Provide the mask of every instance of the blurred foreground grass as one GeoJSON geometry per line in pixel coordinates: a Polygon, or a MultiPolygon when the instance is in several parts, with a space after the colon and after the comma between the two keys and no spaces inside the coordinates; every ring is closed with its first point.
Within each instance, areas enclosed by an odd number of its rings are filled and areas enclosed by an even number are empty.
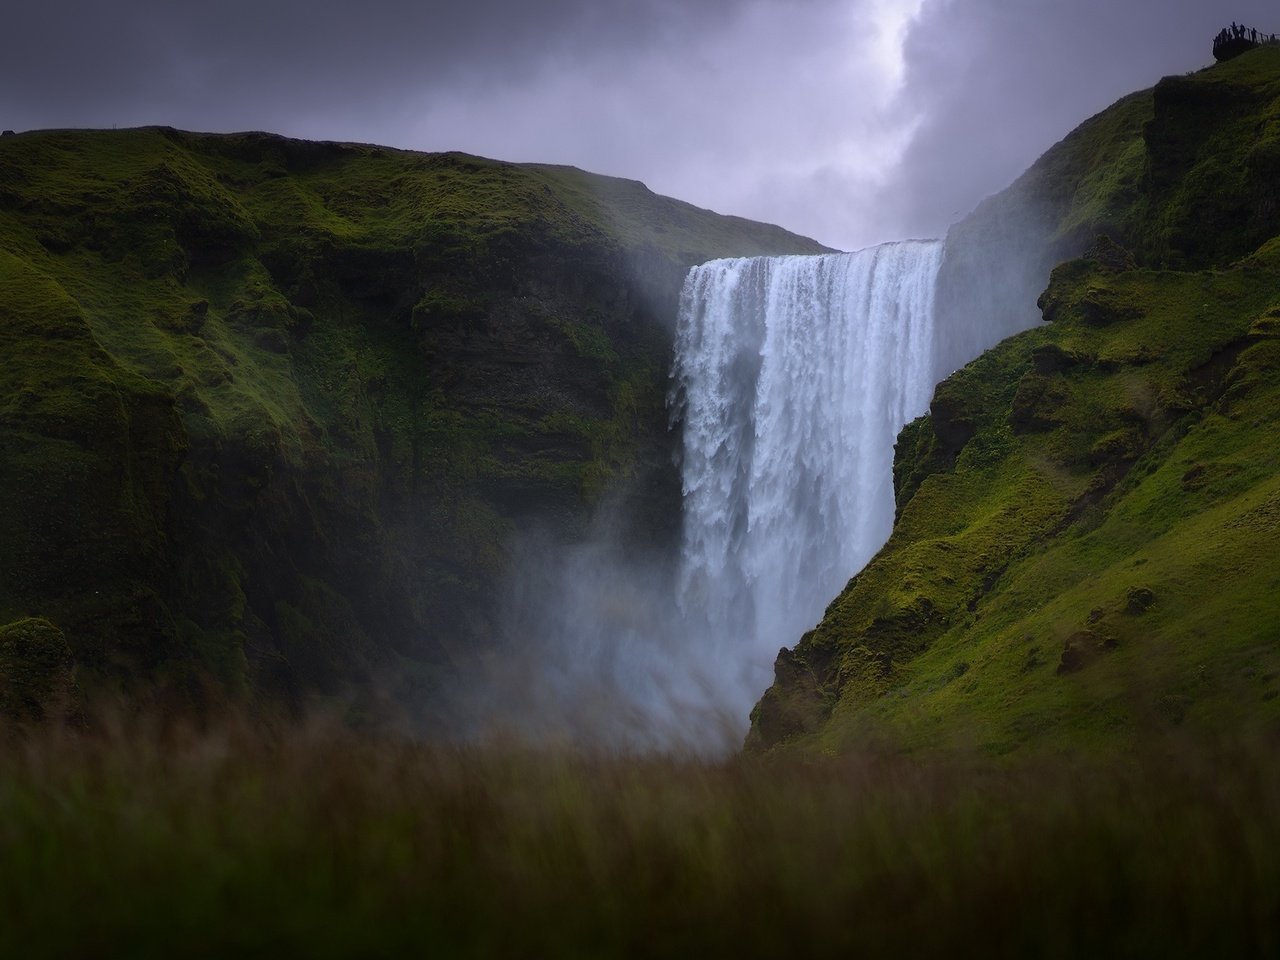
{"type": "Polygon", "coordinates": [[[0,745],[0,956],[565,956],[1229,956],[1269,955],[1280,951],[1280,778],[1273,744],[1164,744],[1124,758],[906,761],[875,755],[824,761],[736,758],[719,763],[655,757],[610,757],[500,745],[452,747],[356,733],[331,723],[261,723],[232,718],[200,730],[131,720],[12,732],[0,745]]]}

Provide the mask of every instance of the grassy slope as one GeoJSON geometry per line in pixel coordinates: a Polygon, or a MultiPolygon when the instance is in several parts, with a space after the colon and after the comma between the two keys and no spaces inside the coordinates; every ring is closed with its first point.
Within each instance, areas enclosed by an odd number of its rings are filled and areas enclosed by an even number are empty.
{"type": "Polygon", "coordinates": [[[687,265],[714,256],[819,250],[810,240],[652,195],[641,185],[564,168],[516,166],[456,154],[426,155],[367,146],[305,143],[259,134],[212,136],[144,128],[117,132],[42,132],[0,141],[0,398],[0,622],[41,615],[64,629],[79,662],[95,674],[166,674],[182,699],[208,674],[228,689],[330,690],[387,665],[392,647],[416,660],[447,661],[450,648],[483,640],[505,539],[519,518],[535,513],[571,527],[604,488],[633,476],[659,491],[641,504],[652,527],[663,506],[663,393],[676,293],[687,265]]]}
{"type": "Polygon", "coordinates": [[[1058,268],[1041,302],[1048,324],[1008,340],[938,386],[930,416],[905,428],[898,444],[899,521],[887,546],[829,607],[820,625],[778,659],[777,680],[756,710],[752,742],[761,747],[789,740],[836,752],[883,735],[914,749],[976,746],[1001,753],[1025,748],[1126,747],[1147,734],[1182,724],[1213,732],[1280,728],[1280,597],[1276,410],[1280,408],[1280,256],[1273,141],[1280,112],[1280,50],[1265,49],[1200,74],[1168,80],[1091,121],[1039,163],[1015,189],[1046,189],[1062,235],[1100,226],[1118,240],[1058,268]],[[1134,120],[1151,102],[1155,112],[1138,140],[1134,120]],[[1116,157],[1114,167],[1087,162],[1099,156],[1116,157]]]}

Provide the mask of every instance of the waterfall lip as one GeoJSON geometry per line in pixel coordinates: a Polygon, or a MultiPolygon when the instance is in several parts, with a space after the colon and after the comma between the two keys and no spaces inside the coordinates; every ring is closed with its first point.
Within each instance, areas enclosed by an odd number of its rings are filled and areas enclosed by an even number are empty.
{"type": "MultiPolygon", "coordinates": [[[[874,251],[902,246],[944,244],[945,238],[925,237],[903,238],[884,241],[850,251],[841,251],[837,250],[815,254],[759,255],[740,257],[723,257],[704,261],[690,268],[689,276],[704,267],[723,264],[738,264],[756,262],[778,262],[793,261],[832,260],[858,255],[874,251]]],[[[685,282],[688,283],[688,275],[685,282]]]]}

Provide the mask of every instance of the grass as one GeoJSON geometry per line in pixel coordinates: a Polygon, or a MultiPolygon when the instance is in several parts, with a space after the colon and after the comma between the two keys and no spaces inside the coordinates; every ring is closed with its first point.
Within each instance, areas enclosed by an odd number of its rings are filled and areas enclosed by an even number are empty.
{"type": "Polygon", "coordinates": [[[1280,947],[1280,785],[1272,743],[1162,741],[1126,758],[1026,759],[1013,766],[958,756],[922,763],[863,752],[826,762],[735,757],[716,764],[669,757],[594,756],[507,744],[447,746],[363,733],[321,720],[298,724],[228,717],[200,728],[119,718],[83,728],[47,726],[7,736],[0,754],[0,952],[23,957],[281,955],[344,956],[779,956],[979,954],[1000,957],[1269,955],[1280,947]]]}

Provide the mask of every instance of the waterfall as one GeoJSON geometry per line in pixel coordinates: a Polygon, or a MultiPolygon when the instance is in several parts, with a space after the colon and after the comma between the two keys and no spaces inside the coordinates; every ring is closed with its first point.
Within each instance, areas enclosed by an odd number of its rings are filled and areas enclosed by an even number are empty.
{"type": "Polygon", "coordinates": [[[673,416],[683,422],[684,527],[677,587],[679,603],[695,637],[753,670],[743,685],[759,693],[767,684],[772,655],[818,621],[825,606],[888,538],[894,517],[893,444],[901,426],[926,411],[935,384],[934,289],[942,254],[941,242],[914,241],[888,244],[850,254],[718,260],[693,268],[684,285],[676,335],[672,401],[673,416]]]}
{"type": "Polygon", "coordinates": [[[677,325],[671,389],[671,416],[682,424],[683,538],[678,557],[641,555],[621,545],[607,511],[597,517],[597,532],[581,543],[558,545],[533,538],[526,541],[506,604],[505,633],[512,641],[484,670],[478,685],[458,690],[475,727],[496,723],[533,737],[563,737],[587,743],[722,752],[740,746],[751,707],[770,683],[774,654],[820,620],[824,607],[889,537],[894,513],[893,444],[902,425],[926,410],[943,358],[934,329],[934,292],[943,244],[913,241],[885,245],[851,254],[718,260],[693,268],[685,280],[677,325]]]}

